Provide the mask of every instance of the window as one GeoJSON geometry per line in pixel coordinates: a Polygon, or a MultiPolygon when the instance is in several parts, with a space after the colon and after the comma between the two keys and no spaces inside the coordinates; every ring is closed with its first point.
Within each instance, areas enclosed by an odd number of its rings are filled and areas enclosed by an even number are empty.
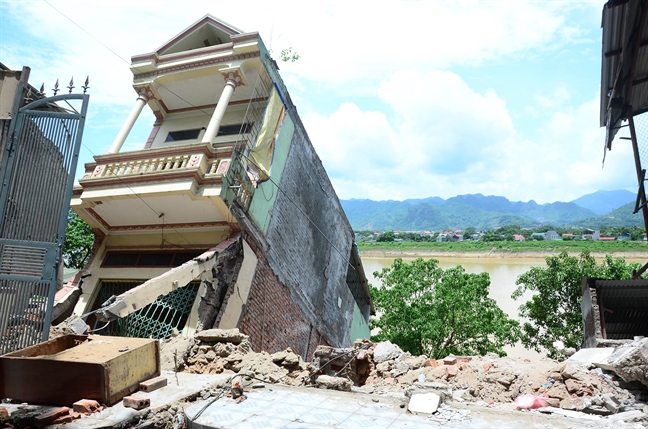
{"type": "Polygon", "coordinates": [[[218,136],[225,136],[242,134],[249,133],[251,128],[251,123],[244,123],[246,124],[241,124],[229,125],[221,126],[218,133],[218,136]]]}
{"type": "Polygon", "coordinates": [[[198,256],[205,251],[201,250],[184,250],[176,252],[157,252],[153,251],[143,252],[127,252],[109,251],[102,265],[104,267],[176,267],[198,256]]]}
{"type": "Polygon", "coordinates": [[[170,142],[186,140],[192,140],[197,139],[200,133],[201,129],[194,129],[177,131],[173,131],[169,132],[165,141],[166,142],[170,142]]]}

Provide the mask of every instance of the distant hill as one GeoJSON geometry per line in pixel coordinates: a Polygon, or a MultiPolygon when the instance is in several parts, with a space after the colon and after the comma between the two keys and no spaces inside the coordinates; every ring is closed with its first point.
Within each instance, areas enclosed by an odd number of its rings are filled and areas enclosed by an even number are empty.
{"type": "Polygon", "coordinates": [[[598,215],[605,215],[625,204],[632,202],[636,200],[636,194],[626,190],[620,190],[606,191],[598,190],[600,191],[585,195],[572,201],[574,203],[582,207],[590,210],[594,212],[598,215]]]}
{"type": "Polygon", "coordinates": [[[477,194],[460,195],[446,200],[439,197],[398,201],[377,201],[362,199],[341,200],[342,205],[354,230],[403,230],[410,231],[425,230],[464,229],[471,226],[481,230],[514,224],[526,227],[545,225],[565,226],[572,225],[599,227],[603,225],[612,226],[622,226],[643,225],[641,215],[631,215],[632,207],[628,209],[617,206],[608,211],[614,201],[625,201],[619,205],[627,203],[628,193],[634,200],[634,195],[627,191],[601,191],[581,197],[571,202],[557,202],[541,205],[532,200],[528,202],[511,202],[506,197],[477,194]],[[583,206],[596,207],[597,211],[583,206]],[[603,212],[605,216],[597,216],[603,212]]]}
{"type": "Polygon", "coordinates": [[[631,202],[620,207],[602,216],[582,220],[579,224],[585,227],[592,228],[599,228],[603,226],[616,227],[621,227],[638,226],[643,227],[644,223],[641,211],[636,214],[632,214],[635,206],[635,202],[631,202]]]}

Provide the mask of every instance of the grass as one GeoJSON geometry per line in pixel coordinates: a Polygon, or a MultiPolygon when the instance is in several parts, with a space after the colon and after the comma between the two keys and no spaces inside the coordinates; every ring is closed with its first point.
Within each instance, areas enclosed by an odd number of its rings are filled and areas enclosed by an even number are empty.
{"type": "Polygon", "coordinates": [[[446,252],[484,252],[493,251],[507,253],[532,252],[559,252],[565,250],[569,252],[579,253],[584,250],[588,250],[593,253],[642,252],[648,251],[648,246],[645,242],[633,241],[616,241],[610,242],[588,241],[564,241],[491,242],[472,241],[452,242],[357,242],[360,251],[423,251],[446,252]]]}

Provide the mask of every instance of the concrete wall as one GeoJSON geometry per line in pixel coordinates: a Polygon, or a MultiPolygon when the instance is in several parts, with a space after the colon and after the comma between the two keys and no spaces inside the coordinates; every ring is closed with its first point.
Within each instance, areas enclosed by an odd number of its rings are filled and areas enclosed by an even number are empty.
{"type": "Polygon", "coordinates": [[[365,318],[357,304],[354,303],[354,308],[353,317],[350,334],[350,342],[352,343],[357,339],[370,338],[370,328],[365,318]]]}
{"type": "Polygon", "coordinates": [[[582,281],[582,293],[581,306],[584,330],[583,348],[593,348],[597,347],[599,341],[603,339],[601,327],[599,307],[595,288],[589,286],[594,286],[595,279],[587,277],[584,277],[582,281]]]}

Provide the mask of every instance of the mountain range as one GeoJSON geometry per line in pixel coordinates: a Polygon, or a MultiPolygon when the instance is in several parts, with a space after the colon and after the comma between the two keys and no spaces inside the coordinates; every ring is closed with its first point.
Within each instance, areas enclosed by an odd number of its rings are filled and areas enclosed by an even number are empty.
{"type": "Polygon", "coordinates": [[[565,226],[576,226],[586,228],[599,228],[603,226],[643,226],[641,214],[632,215],[636,194],[625,190],[614,191],[598,191],[581,197],[569,202],[559,202],[539,204],[532,200],[528,202],[513,202],[504,197],[475,194],[460,195],[446,199],[435,197],[419,199],[376,201],[365,199],[340,200],[353,230],[405,230],[410,231],[427,230],[464,229],[468,227],[474,227],[481,231],[513,224],[523,227],[535,227],[544,225],[565,226]]]}

